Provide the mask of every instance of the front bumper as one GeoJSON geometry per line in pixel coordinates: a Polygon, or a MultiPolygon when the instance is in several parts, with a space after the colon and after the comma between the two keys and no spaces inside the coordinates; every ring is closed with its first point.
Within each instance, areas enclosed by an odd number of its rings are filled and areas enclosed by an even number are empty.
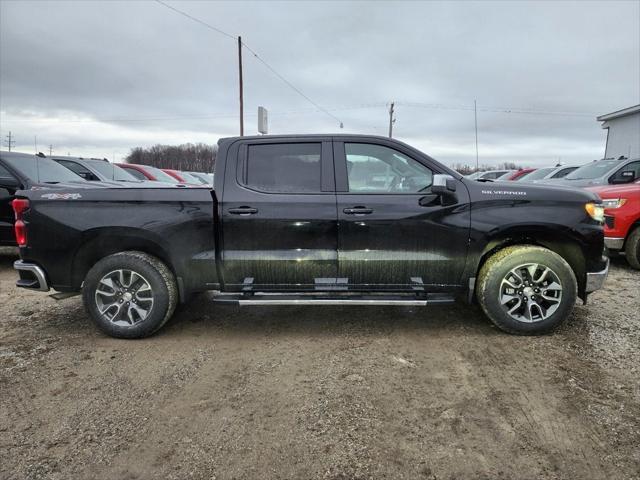
{"type": "Polygon", "coordinates": [[[611,250],[622,250],[624,243],[624,238],[605,237],[604,242],[606,247],[611,250]]]}
{"type": "Polygon", "coordinates": [[[16,283],[16,286],[27,289],[46,292],[50,290],[44,270],[36,264],[25,262],[22,260],[18,260],[14,262],[14,269],[18,271],[20,278],[16,283]]]}
{"type": "Polygon", "coordinates": [[[607,257],[605,268],[598,272],[589,272],[586,274],[586,278],[585,293],[589,293],[603,288],[606,279],[608,275],[609,265],[609,260],[607,257]]]}

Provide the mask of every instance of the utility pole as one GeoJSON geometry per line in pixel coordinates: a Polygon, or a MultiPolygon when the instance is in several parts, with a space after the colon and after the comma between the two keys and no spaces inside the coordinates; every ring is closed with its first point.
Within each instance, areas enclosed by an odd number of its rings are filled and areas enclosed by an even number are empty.
{"type": "Polygon", "coordinates": [[[477,116],[477,102],[474,98],[474,112],[475,132],[475,136],[476,158],[476,172],[479,168],[479,164],[478,143],[478,137],[477,116]]]}
{"type": "Polygon", "coordinates": [[[37,136],[34,136],[34,143],[35,153],[37,156],[38,152],[37,141],[37,136]]]}
{"type": "Polygon", "coordinates": [[[394,102],[392,101],[390,105],[389,112],[389,132],[388,134],[389,138],[392,138],[393,128],[393,124],[395,123],[394,108],[394,102]]]}
{"type": "Polygon", "coordinates": [[[51,158],[53,151],[53,146],[51,143],[49,146],[49,155],[51,158]]]}
{"type": "Polygon", "coordinates": [[[10,130],[7,136],[6,144],[8,147],[8,151],[11,152],[12,148],[12,147],[15,143],[15,140],[12,140],[12,133],[10,130]]]}
{"type": "Polygon", "coordinates": [[[240,120],[240,136],[244,136],[244,130],[243,107],[243,81],[242,58],[242,43],[241,36],[238,36],[238,56],[239,78],[239,98],[240,120]]]}

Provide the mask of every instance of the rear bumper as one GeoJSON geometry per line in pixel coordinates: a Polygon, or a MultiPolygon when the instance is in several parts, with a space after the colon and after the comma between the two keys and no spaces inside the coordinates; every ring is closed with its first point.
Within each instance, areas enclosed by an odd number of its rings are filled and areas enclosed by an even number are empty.
{"type": "Polygon", "coordinates": [[[20,278],[16,283],[16,286],[27,289],[46,292],[50,290],[44,270],[36,264],[25,262],[22,260],[17,260],[14,264],[14,269],[18,271],[20,278]]]}
{"type": "Polygon", "coordinates": [[[606,237],[605,236],[604,242],[606,247],[611,250],[621,250],[624,244],[624,238],[606,237]]]}
{"type": "Polygon", "coordinates": [[[596,272],[589,272],[586,274],[586,278],[585,293],[590,293],[597,290],[603,288],[606,279],[608,275],[609,265],[609,260],[607,257],[605,267],[603,270],[596,272]]]}

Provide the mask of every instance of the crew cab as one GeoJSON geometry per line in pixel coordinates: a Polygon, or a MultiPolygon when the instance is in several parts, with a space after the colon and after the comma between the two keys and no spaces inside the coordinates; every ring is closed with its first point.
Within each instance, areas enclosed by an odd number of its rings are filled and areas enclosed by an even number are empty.
{"type": "Polygon", "coordinates": [[[640,179],[636,182],[626,185],[592,187],[588,189],[598,193],[602,199],[605,210],[605,245],[614,252],[624,252],[628,262],[634,269],[640,269],[640,179]]]}
{"type": "Polygon", "coordinates": [[[537,334],[551,331],[569,315],[578,297],[586,301],[588,293],[602,287],[608,271],[608,258],[604,256],[603,207],[594,192],[508,182],[477,182],[465,178],[405,143],[387,138],[358,135],[248,136],[220,139],[213,188],[176,189],[66,190],[64,197],[46,196],[37,191],[19,191],[14,206],[17,219],[25,226],[20,251],[18,287],[81,294],[89,315],[106,334],[124,338],[145,337],[157,331],[171,316],[178,302],[186,302],[194,292],[214,290],[213,301],[246,305],[387,305],[426,305],[452,302],[459,298],[478,303],[492,322],[504,331],[519,334],[537,334]]]}

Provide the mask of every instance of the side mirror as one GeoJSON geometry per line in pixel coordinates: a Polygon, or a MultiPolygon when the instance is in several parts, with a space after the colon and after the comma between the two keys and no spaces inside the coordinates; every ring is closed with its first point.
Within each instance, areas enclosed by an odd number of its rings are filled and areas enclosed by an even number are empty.
{"type": "Polygon", "coordinates": [[[431,192],[440,197],[441,205],[446,206],[457,203],[457,197],[455,193],[457,186],[456,180],[452,176],[445,174],[435,174],[433,178],[433,183],[431,187],[431,192]]]}
{"type": "Polygon", "coordinates": [[[611,183],[616,184],[623,184],[632,182],[636,179],[635,171],[631,170],[626,170],[628,171],[622,171],[618,177],[613,178],[611,183]]]}
{"type": "Polygon", "coordinates": [[[456,191],[457,185],[455,180],[452,176],[445,174],[435,174],[433,178],[433,183],[431,189],[432,193],[440,195],[450,195],[451,193],[456,191]]]}
{"type": "Polygon", "coordinates": [[[18,180],[12,177],[0,177],[0,188],[4,188],[8,190],[16,190],[20,188],[20,184],[18,180]]]}

